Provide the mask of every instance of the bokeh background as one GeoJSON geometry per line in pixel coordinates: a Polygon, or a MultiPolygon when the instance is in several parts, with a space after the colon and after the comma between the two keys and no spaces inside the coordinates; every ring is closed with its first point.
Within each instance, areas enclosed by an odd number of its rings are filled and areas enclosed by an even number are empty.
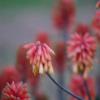
{"type": "MultiPolygon", "coordinates": [[[[9,65],[14,65],[16,61],[16,52],[17,50],[20,45],[31,41],[35,41],[35,39],[38,34],[38,33],[42,31],[47,32],[52,43],[53,44],[58,41],[63,39],[62,38],[57,32],[58,32],[55,28],[52,23],[52,13],[55,3],[56,5],[57,0],[0,0],[0,69],[1,69],[9,65]]],[[[96,0],[75,0],[77,9],[76,12],[76,21],[79,22],[83,22],[89,24],[90,24],[92,19],[95,14],[96,8],[95,9],[96,0]]],[[[46,77],[42,77],[40,83],[39,87],[48,97],[49,95],[49,100],[57,100],[57,87],[46,77]]],[[[99,64],[94,64],[93,76],[99,75],[100,70],[99,69],[99,64]]],[[[67,84],[70,79],[70,72],[67,71],[67,74],[66,72],[67,68],[65,71],[64,79],[66,84],[64,85],[67,86],[67,84]]],[[[100,57],[99,53],[99,49],[98,48],[96,56],[100,57]]],[[[57,78],[57,74],[55,73],[54,77],[57,78]]]]}

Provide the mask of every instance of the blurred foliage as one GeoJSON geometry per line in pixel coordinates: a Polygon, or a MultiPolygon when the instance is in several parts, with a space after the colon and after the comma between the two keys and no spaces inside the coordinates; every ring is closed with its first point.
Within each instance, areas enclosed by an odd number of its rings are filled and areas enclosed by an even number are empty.
{"type": "Polygon", "coordinates": [[[100,100],[100,96],[98,96],[97,95],[96,100],[100,100]]]}

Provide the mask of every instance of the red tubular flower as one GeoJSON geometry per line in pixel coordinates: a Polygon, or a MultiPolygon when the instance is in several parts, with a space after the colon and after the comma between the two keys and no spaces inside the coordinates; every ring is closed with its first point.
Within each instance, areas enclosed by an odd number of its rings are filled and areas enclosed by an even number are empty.
{"type": "Polygon", "coordinates": [[[20,82],[20,76],[18,72],[14,67],[9,67],[9,66],[5,68],[4,68],[1,73],[0,76],[0,94],[2,90],[3,89],[7,82],[12,83],[12,81],[18,82],[19,80],[20,82]]]}
{"type": "MultiPolygon", "coordinates": [[[[74,92],[75,94],[80,96],[84,98],[84,100],[89,100],[88,97],[84,84],[82,77],[79,75],[73,75],[69,85],[71,90],[72,90],[73,94],[74,92]]],[[[95,100],[96,95],[95,84],[95,83],[92,77],[88,77],[86,81],[88,86],[90,95],[92,100],[95,100]]],[[[72,97],[71,100],[76,100],[76,99],[72,97]]]]}
{"type": "Polygon", "coordinates": [[[76,28],[76,32],[83,35],[88,32],[90,32],[90,31],[89,27],[85,24],[81,23],[83,24],[78,24],[76,28]]]}
{"type": "Polygon", "coordinates": [[[37,44],[31,43],[27,44],[23,47],[27,49],[28,49],[27,54],[28,55],[26,55],[30,62],[30,64],[32,64],[33,71],[34,75],[41,74],[43,74],[45,72],[53,73],[53,69],[51,61],[51,54],[54,54],[54,51],[47,46],[48,45],[44,43],[40,43],[38,40],[36,43],[37,44]]]}
{"type": "Polygon", "coordinates": [[[69,29],[70,25],[71,26],[75,19],[75,4],[74,0],[59,0],[59,3],[57,7],[54,11],[53,19],[54,21],[54,25],[59,29],[65,29],[63,28],[69,29]]]}
{"type": "Polygon", "coordinates": [[[72,34],[71,40],[68,41],[68,46],[67,50],[68,52],[68,56],[71,57],[73,62],[74,62],[75,66],[74,68],[77,73],[77,70],[79,70],[83,72],[85,72],[86,71],[87,73],[87,69],[90,69],[92,65],[93,60],[95,52],[96,52],[96,43],[94,37],[91,36],[87,33],[86,33],[83,35],[81,35],[77,33],[76,32],[73,36],[72,34]]]}
{"type": "Polygon", "coordinates": [[[100,8],[100,0],[96,3],[96,8],[100,8]]]}
{"type": "Polygon", "coordinates": [[[57,65],[55,66],[57,66],[57,70],[60,72],[63,72],[64,71],[65,61],[66,60],[65,53],[65,43],[61,42],[59,42],[56,47],[56,48],[55,52],[56,50],[55,54],[56,52],[55,60],[57,65]]]}
{"type": "Polygon", "coordinates": [[[3,90],[2,95],[2,96],[1,100],[30,100],[27,88],[26,84],[18,83],[11,82],[13,83],[10,84],[8,83],[3,90]]]}
{"type": "Polygon", "coordinates": [[[28,49],[25,49],[23,46],[23,45],[19,47],[17,54],[16,67],[19,72],[21,75],[22,79],[28,80],[30,82],[31,86],[37,87],[38,85],[39,80],[39,76],[37,75],[38,76],[34,76],[32,71],[32,67],[29,61],[26,57],[26,53],[28,49]]]}
{"type": "Polygon", "coordinates": [[[100,41],[100,11],[99,9],[96,13],[95,17],[93,19],[92,23],[92,27],[98,41],[99,43],[100,41]]]}

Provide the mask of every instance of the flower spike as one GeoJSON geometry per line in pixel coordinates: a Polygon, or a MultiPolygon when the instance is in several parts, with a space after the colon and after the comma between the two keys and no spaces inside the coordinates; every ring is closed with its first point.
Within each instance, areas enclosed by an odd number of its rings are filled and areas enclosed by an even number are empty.
{"type": "Polygon", "coordinates": [[[33,67],[33,71],[34,75],[40,74],[44,74],[45,72],[52,73],[53,73],[52,60],[51,62],[52,58],[51,60],[51,55],[55,55],[54,51],[45,43],[40,43],[42,42],[38,41],[34,44],[35,43],[29,43],[29,45],[27,44],[23,46],[26,48],[28,48],[28,50],[26,54],[27,57],[30,61],[30,65],[31,63],[33,67]]]}

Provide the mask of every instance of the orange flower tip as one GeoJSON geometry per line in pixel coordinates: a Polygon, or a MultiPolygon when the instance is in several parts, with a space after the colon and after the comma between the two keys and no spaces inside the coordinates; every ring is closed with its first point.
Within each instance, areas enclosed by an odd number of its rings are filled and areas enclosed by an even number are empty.
{"type": "Polygon", "coordinates": [[[54,72],[53,67],[50,67],[49,72],[50,74],[54,74],[54,72]]]}
{"type": "Polygon", "coordinates": [[[41,63],[40,66],[33,66],[33,71],[34,75],[41,74],[42,75],[48,72],[49,74],[53,74],[54,72],[52,65],[53,64],[49,64],[46,66],[47,65],[43,66],[41,63]]]}
{"type": "Polygon", "coordinates": [[[38,75],[38,70],[37,66],[33,65],[32,66],[32,71],[35,77],[36,76],[38,75]]]}
{"type": "Polygon", "coordinates": [[[43,74],[44,73],[44,69],[42,64],[40,64],[39,71],[40,74],[43,74]]]}
{"type": "Polygon", "coordinates": [[[76,63],[73,67],[73,72],[76,73],[77,73],[77,67],[76,63]]]}

